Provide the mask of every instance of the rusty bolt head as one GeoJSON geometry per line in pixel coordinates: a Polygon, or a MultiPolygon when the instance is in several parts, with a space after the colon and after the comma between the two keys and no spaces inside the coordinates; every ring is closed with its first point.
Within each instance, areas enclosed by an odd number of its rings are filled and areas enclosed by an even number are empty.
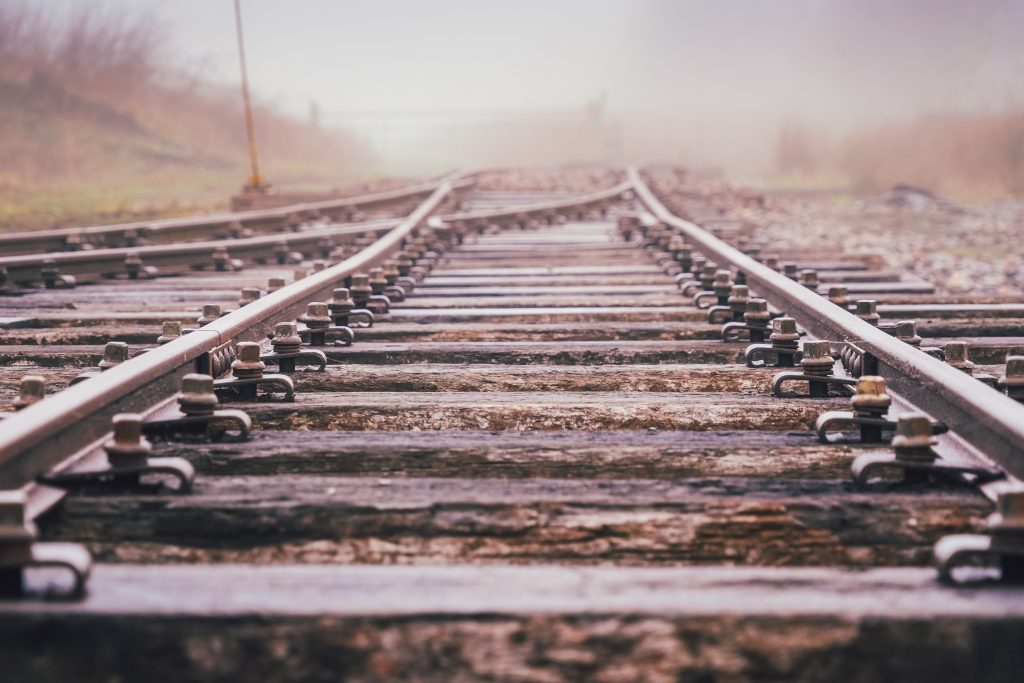
{"type": "Polygon", "coordinates": [[[296,268],[293,272],[293,281],[298,281],[303,279],[307,277],[307,270],[304,268],[296,268]]]}
{"type": "Polygon", "coordinates": [[[771,315],[768,309],[768,305],[766,300],[758,298],[752,298],[747,301],[744,316],[744,320],[748,326],[752,324],[766,327],[771,319],[771,315]]]}
{"type": "Polygon", "coordinates": [[[1024,356],[1007,356],[1006,364],[1003,376],[998,381],[998,387],[1012,398],[1020,401],[1024,401],[1024,356]]]}
{"type": "Polygon", "coordinates": [[[701,279],[714,280],[718,271],[716,263],[711,262],[705,262],[701,269],[701,279]]]}
{"type": "Polygon", "coordinates": [[[312,265],[314,272],[321,272],[327,268],[327,262],[323,260],[315,260],[312,265]]]}
{"type": "Polygon", "coordinates": [[[996,510],[987,520],[988,527],[996,530],[1012,530],[1017,531],[1024,530],[1024,487],[1014,483],[1003,483],[1001,487],[997,489],[996,510]]]}
{"type": "Polygon", "coordinates": [[[284,287],[286,283],[284,278],[277,277],[273,277],[268,280],[268,293],[275,291],[284,287]]]}
{"type": "Polygon", "coordinates": [[[922,339],[917,333],[916,328],[916,321],[910,320],[897,322],[893,330],[895,338],[912,346],[920,346],[922,339]]]}
{"type": "Polygon", "coordinates": [[[887,392],[886,380],[880,376],[866,375],[858,378],[855,393],[851,400],[852,406],[856,410],[883,412],[891,406],[891,399],[887,392]]]}
{"type": "Polygon", "coordinates": [[[113,432],[113,438],[104,443],[104,448],[113,466],[135,464],[146,459],[152,450],[152,446],[142,433],[142,416],[134,413],[122,413],[114,416],[112,420],[113,432]]]}
{"type": "Polygon", "coordinates": [[[212,414],[219,402],[214,389],[214,381],[211,376],[197,373],[192,373],[184,376],[182,380],[181,392],[178,398],[179,407],[184,414],[192,416],[207,415],[212,414]]]}
{"type": "Polygon", "coordinates": [[[294,322],[280,322],[275,325],[274,335],[271,341],[272,346],[277,353],[287,353],[296,352],[301,348],[302,342],[301,338],[298,334],[298,325],[294,322]]]}
{"type": "Polygon", "coordinates": [[[731,288],[728,303],[737,310],[746,310],[747,304],[749,300],[749,288],[745,285],[733,285],[731,288]]]}
{"type": "Polygon", "coordinates": [[[764,265],[773,270],[778,271],[780,266],[780,260],[778,256],[774,255],[767,255],[764,260],[764,265]]]}
{"type": "Polygon", "coordinates": [[[25,375],[20,380],[19,395],[14,401],[13,405],[16,410],[20,410],[36,403],[45,398],[46,390],[46,381],[44,377],[37,375],[25,375]]]}
{"type": "Polygon", "coordinates": [[[261,292],[258,288],[246,287],[241,290],[241,297],[238,303],[240,307],[256,301],[260,298],[261,292]]]}
{"type": "Polygon", "coordinates": [[[357,273],[352,276],[352,284],[351,291],[369,291],[370,285],[369,286],[370,279],[368,274],[362,273],[357,273]]]}
{"type": "Polygon", "coordinates": [[[108,369],[128,360],[129,352],[127,343],[118,341],[113,341],[106,344],[104,348],[103,357],[98,366],[103,370],[108,369]]]}
{"type": "Polygon", "coordinates": [[[13,542],[20,541],[25,542],[31,541],[36,535],[35,525],[26,516],[26,493],[22,490],[0,490],[0,538],[7,539],[13,542]]]}
{"type": "Polygon", "coordinates": [[[783,272],[785,276],[791,279],[796,280],[798,277],[798,266],[796,263],[788,262],[783,265],[783,272]]]}
{"type": "Polygon", "coordinates": [[[332,320],[329,315],[329,308],[327,303],[323,302],[310,302],[307,306],[306,314],[300,319],[312,330],[329,328],[332,323],[332,320]]]}
{"type": "Polygon", "coordinates": [[[800,271],[799,280],[800,284],[807,288],[816,290],[821,285],[817,271],[812,269],[805,269],[800,271]]]}
{"type": "Polygon", "coordinates": [[[353,306],[354,304],[351,298],[350,293],[348,288],[335,288],[332,292],[332,300],[331,304],[335,306],[353,306]]]}
{"type": "Polygon", "coordinates": [[[805,341],[802,346],[802,358],[800,365],[806,368],[831,368],[834,364],[834,360],[831,354],[831,349],[829,341],[805,341]]]}
{"type": "Polygon", "coordinates": [[[714,282],[716,287],[728,287],[730,290],[733,284],[730,271],[726,269],[720,269],[715,271],[714,282]]]}
{"type": "Polygon", "coordinates": [[[828,299],[834,304],[845,308],[848,303],[848,287],[841,285],[829,286],[828,295],[828,299]]]}
{"type": "Polygon", "coordinates": [[[221,316],[221,309],[219,304],[205,304],[202,308],[202,314],[198,317],[196,322],[201,326],[206,325],[220,318],[221,316]]]}
{"type": "Polygon", "coordinates": [[[799,333],[798,333],[795,319],[788,317],[780,317],[772,321],[773,332],[770,336],[771,342],[795,342],[799,340],[799,333]]]}
{"type": "Polygon", "coordinates": [[[938,442],[933,433],[932,424],[928,416],[922,413],[909,413],[899,417],[895,434],[892,441],[893,447],[897,449],[920,449],[929,448],[938,442]]]}
{"type": "Polygon", "coordinates": [[[264,362],[260,359],[261,353],[261,348],[259,344],[255,342],[240,342],[235,346],[236,358],[231,365],[232,374],[237,378],[242,379],[256,378],[261,377],[266,367],[264,362]]]}
{"type": "Polygon", "coordinates": [[[857,300],[856,303],[855,315],[862,320],[872,325],[877,326],[880,316],[877,312],[877,302],[874,300],[857,300]]]}
{"type": "Polygon", "coordinates": [[[686,244],[685,239],[681,235],[675,234],[669,239],[668,249],[673,252],[676,252],[684,248],[686,244]]]}
{"type": "Polygon", "coordinates": [[[975,364],[969,360],[969,353],[967,344],[963,342],[950,342],[945,345],[944,350],[945,359],[948,364],[953,367],[969,374],[973,371],[975,364]]]}
{"type": "Polygon", "coordinates": [[[162,333],[156,340],[158,344],[166,344],[180,337],[182,333],[181,321],[164,321],[162,324],[162,333]]]}
{"type": "Polygon", "coordinates": [[[280,322],[275,325],[274,334],[274,339],[281,339],[294,337],[298,338],[298,328],[296,322],[280,322]]]}

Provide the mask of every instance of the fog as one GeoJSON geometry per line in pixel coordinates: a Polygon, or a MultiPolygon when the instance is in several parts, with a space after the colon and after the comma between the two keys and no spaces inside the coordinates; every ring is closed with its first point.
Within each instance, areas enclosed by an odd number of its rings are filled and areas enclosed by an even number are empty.
{"type": "MultiPolygon", "coordinates": [[[[663,160],[723,170],[737,177],[769,181],[796,175],[818,183],[851,182],[850,157],[886,140],[916,135],[921,121],[929,121],[941,141],[949,137],[942,126],[954,126],[970,148],[974,136],[999,128],[997,138],[984,143],[997,149],[1024,147],[1019,119],[1024,101],[1024,4],[1018,0],[736,0],[520,0],[512,2],[469,0],[342,0],[243,0],[252,88],[260,100],[325,127],[338,128],[359,139],[370,151],[368,164],[381,173],[437,171],[453,166],[538,162],[663,160]]],[[[238,78],[230,0],[105,0],[94,4],[155,15],[169,39],[169,57],[215,81],[231,82],[238,78]]],[[[991,191],[1024,191],[1021,151],[1002,159],[991,191]]],[[[72,0],[49,0],[58,13],[80,4],[72,0]]],[[[920,139],[914,149],[938,146],[920,139]]]]}

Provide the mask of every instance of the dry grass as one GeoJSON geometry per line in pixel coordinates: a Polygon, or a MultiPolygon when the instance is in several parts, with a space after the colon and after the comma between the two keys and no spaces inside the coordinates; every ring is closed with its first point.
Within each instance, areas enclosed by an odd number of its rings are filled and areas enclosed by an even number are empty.
{"type": "MultiPolygon", "coordinates": [[[[239,187],[247,172],[247,152],[237,89],[213,85],[169,59],[159,23],[148,15],[122,16],[83,4],[68,17],[58,18],[37,3],[11,0],[0,5],[0,230],[32,228],[167,212],[222,202],[239,187]]],[[[329,133],[257,104],[256,119],[262,166],[273,183],[324,183],[352,179],[365,154],[341,134],[329,133]]]]}
{"type": "Polygon", "coordinates": [[[1024,196],[1024,110],[997,114],[934,116],[911,122],[863,129],[841,141],[829,143],[817,138],[805,127],[789,123],[779,133],[776,151],[776,183],[808,185],[842,185],[859,194],[879,193],[899,184],[915,185],[952,198],[968,201],[983,201],[1024,196]]]}

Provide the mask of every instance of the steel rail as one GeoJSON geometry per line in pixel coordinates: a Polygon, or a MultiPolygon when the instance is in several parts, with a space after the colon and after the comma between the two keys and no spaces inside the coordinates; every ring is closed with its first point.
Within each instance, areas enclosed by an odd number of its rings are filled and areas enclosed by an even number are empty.
{"type": "Polygon", "coordinates": [[[675,216],[657,198],[647,185],[637,169],[629,168],[629,180],[639,199],[656,218],[681,233],[707,257],[722,266],[729,266],[743,272],[751,289],[793,318],[815,338],[837,342],[849,342],[878,359],[879,374],[885,378],[891,390],[910,403],[944,423],[967,444],[1017,478],[1024,478],[1024,406],[945,363],[900,341],[739,251],[695,224],[675,216]]]}
{"type": "Polygon", "coordinates": [[[214,263],[209,259],[217,248],[226,248],[231,259],[243,257],[251,261],[273,260],[276,244],[286,242],[289,251],[312,251],[321,239],[383,232],[392,229],[401,219],[393,219],[320,227],[299,232],[277,233],[247,238],[186,242],[174,244],[111,248],[82,251],[14,256],[0,260],[0,267],[6,268],[8,282],[24,285],[41,281],[41,269],[48,264],[58,267],[61,275],[104,277],[127,273],[125,261],[129,254],[138,254],[144,266],[180,270],[201,266],[211,267],[214,263]]]}
{"type": "MultiPolygon", "coordinates": [[[[16,255],[0,259],[0,267],[6,268],[6,281],[23,285],[40,282],[42,268],[48,264],[59,268],[60,275],[71,275],[77,278],[98,278],[127,274],[125,260],[129,254],[138,254],[144,266],[152,266],[158,269],[185,270],[199,265],[213,266],[209,258],[217,247],[226,248],[231,259],[243,257],[251,261],[268,260],[274,258],[274,248],[280,242],[286,242],[290,251],[311,251],[320,239],[385,231],[399,223],[397,219],[305,229],[299,232],[282,232],[254,237],[197,241],[174,244],[107,248],[82,251],[16,255]]],[[[517,208],[449,214],[438,218],[443,221],[469,223],[520,215],[529,217],[542,216],[558,209],[594,205],[610,200],[630,189],[628,183],[621,183],[611,188],[586,195],[586,201],[571,198],[554,202],[538,203],[517,208]]],[[[472,185],[472,180],[453,181],[453,190],[462,190],[472,185]]]]}
{"type": "Polygon", "coordinates": [[[533,204],[504,209],[473,211],[447,215],[439,217],[446,222],[468,222],[511,217],[521,215],[529,217],[542,217],[554,211],[570,208],[583,208],[599,204],[619,197],[633,189],[632,182],[626,180],[610,188],[578,196],[550,202],[540,202],[533,204]]]}
{"type": "MultiPolygon", "coordinates": [[[[197,360],[222,345],[246,341],[264,342],[276,322],[297,319],[311,300],[329,300],[333,288],[346,277],[383,262],[399,249],[404,239],[433,212],[459,181],[446,178],[415,211],[370,246],[342,262],[278,290],[176,340],[134,358],[20,411],[17,418],[0,422],[0,489],[29,487],[35,489],[30,499],[29,515],[35,517],[62,497],[61,492],[32,484],[41,474],[69,463],[94,449],[110,430],[110,419],[119,412],[141,412],[149,415],[172,402],[185,375],[196,371],[197,360]]],[[[610,189],[532,207],[530,211],[552,211],[593,205],[622,195],[630,187],[620,184],[610,189]]],[[[503,212],[486,212],[489,218],[513,217],[522,213],[520,206],[503,212]]]]}
{"type": "Polygon", "coordinates": [[[391,190],[343,198],[293,204],[274,208],[220,213],[204,216],[141,221],[108,225],[0,234],[0,253],[7,255],[53,251],[64,251],[68,237],[77,236],[85,238],[98,237],[114,246],[127,246],[124,242],[126,232],[135,232],[140,237],[150,238],[159,237],[167,242],[179,241],[186,237],[209,238],[212,231],[225,230],[236,221],[244,227],[267,231],[282,227],[282,222],[293,214],[320,212],[329,214],[343,210],[379,206],[399,201],[429,196],[436,186],[436,182],[427,182],[391,190]]]}
{"type": "Polygon", "coordinates": [[[31,483],[42,474],[91,447],[110,430],[110,419],[119,412],[142,412],[175,396],[185,375],[196,371],[196,360],[226,343],[242,341],[265,341],[267,332],[280,320],[295,320],[312,300],[326,300],[337,283],[355,272],[376,265],[400,247],[401,243],[436,207],[452,191],[452,182],[446,179],[440,182],[427,200],[383,237],[357,254],[340,263],[283,288],[176,340],[134,358],[19,412],[17,420],[5,420],[0,427],[0,489],[20,488],[31,483]]]}

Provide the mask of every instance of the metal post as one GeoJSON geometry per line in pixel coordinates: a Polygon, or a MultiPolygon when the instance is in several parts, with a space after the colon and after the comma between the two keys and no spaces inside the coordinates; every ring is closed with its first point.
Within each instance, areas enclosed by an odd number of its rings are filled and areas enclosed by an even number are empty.
{"type": "Polygon", "coordinates": [[[251,173],[245,190],[260,191],[265,187],[259,171],[258,159],[251,103],[249,91],[240,6],[240,0],[234,0],[237,39],[241,73],[241,82],[247,135],[251,166],[251,173]]]}

